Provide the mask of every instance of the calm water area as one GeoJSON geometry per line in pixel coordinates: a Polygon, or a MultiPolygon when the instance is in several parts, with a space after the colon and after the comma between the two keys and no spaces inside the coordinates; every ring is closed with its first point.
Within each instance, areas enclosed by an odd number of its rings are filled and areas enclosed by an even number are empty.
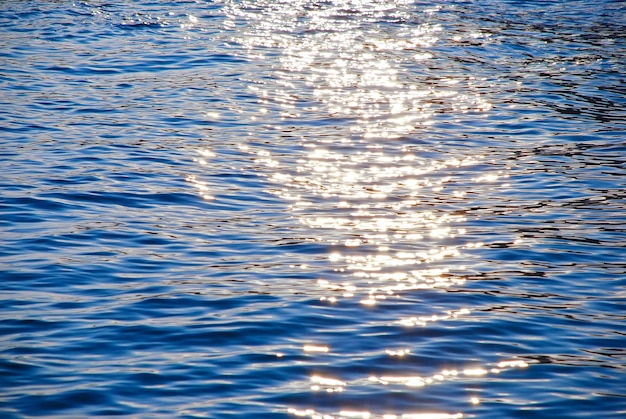
{"type": "Polygon", "coordinates": [[[626,1],[399,0],[41,1],[0,1],[0,418],[48,417],[389,419],[626,418],[626,1]]]}

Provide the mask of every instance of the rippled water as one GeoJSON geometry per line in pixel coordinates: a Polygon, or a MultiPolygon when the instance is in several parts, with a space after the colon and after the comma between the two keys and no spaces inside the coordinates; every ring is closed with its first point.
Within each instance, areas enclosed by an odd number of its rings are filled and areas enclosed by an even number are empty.
{"type": "Polygon", "coordinates": [[[626,3],[618,1],[457,1],[287,0],[94,2],[10,1],[0,3],[0,97],[1,206],[0,413],[3,418],[132,416],[136,417],[437,419],[452,418],[614,418],[626,415],[626,168],[626,3]]]}

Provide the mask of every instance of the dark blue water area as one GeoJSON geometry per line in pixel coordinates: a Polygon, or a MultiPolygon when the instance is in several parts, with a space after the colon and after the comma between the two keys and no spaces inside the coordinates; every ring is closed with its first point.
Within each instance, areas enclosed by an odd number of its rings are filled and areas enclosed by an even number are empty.
{"type": "Polygon", "coordinates": [[[61,417],[307,418],[311,419],[614,418],[626,416],[626,25],[626,3],[617,1],[385,1],[226,0],[150,2],[94,1],[5,1],[0,8],[0,418],[61,417]]]}

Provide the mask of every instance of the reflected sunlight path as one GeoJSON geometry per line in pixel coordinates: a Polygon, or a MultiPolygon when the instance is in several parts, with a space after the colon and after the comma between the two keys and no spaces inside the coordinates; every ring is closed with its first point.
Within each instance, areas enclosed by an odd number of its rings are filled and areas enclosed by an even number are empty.
{"type": "MultiPolygon", "coordinates": [[[[258,153],[256,162],[266,165],[273,192],[290,203],[291,214],[333,250],[327,257],[338,276],[318,279],[320,303],[332,307],[357,301],[364,311],[375,306],[403,305],[408,313],[416,291],[463,286],[463,274],[472,257],[466,253],[483,245],[466,237],[465,214],[459,210],[468,205],[468,194],[476,196],[506,181],[506,169],[494,169],[482,154],[469,155],[449,150],[436,150],[420,136],[420,129],[436,124],[433,115],[474,113],[478,119],[490,111],[491,103],[477,92],[480,81],[468,74],[444,72],[435,81],[423,71],[436,56],[432,49],[444,31],[437,21],[438,7],[425,8],[416,13],[412,1],[348,1],[314,4],[303,1],[250,1],[228,4],[228,28],[240,28],[240,38],[232,40],[246,47],[250,60],[266,60],[272,64],[272,76],[251,80],[250,91],[260,98],[260,114],[276,113],[279,119],[293,124],[294,135],[299,134],[303,153],[295,163],[266,150],[258,153]]],[[[529,365],[522,361],[502,360],[494,364],[472,365],[464,369],[445,369],[426,376],[405,374],[400,363],[393,374],[363,376],[351,379],[314,374],[304,381],[298,376],[289,387],[327,393],[369,392],[370,386],[419,388],[446,381],[478,378],[529,365]]],[[[384,315],[377,328],[423,328],[437,322],[451,322],[471,316],[472,307],[460,306],[453,309],[391,318],[394,312],[384,315]]],[[[315,418],[462,418],[462,412],[438,413],[347,411],[323,411],[291,407],[291,415],[315,418]]],[[[305,343],[302,350],[312,356],[333,351],[325,342],[305,343]]],[[[398,360],[412,352],[410,347],[379,347],[379,352],[398,360]]],[[[358,352],[341,354],[347,358],[360,358],[358,352]]],[[[479,398],[471,397],[468,404],[479,404],[479,398]]],[[[489,35],[477,32],[466,36],[484,37],[489,35]]]]}

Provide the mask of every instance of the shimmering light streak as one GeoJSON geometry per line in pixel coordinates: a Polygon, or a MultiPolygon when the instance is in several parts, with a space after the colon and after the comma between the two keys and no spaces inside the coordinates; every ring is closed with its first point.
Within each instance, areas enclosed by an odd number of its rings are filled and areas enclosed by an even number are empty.
{"type": "Polygon", "coordinates": [[[336,414],[327,414],[310,409],[302,409],[302,410],[292,408],[288,409],[288,413],[297,417],[307,417],[313,419],[459,419],[463,418],[463,413],[457,413],[451,414],[445,413],[416,413],[394,414],[384,414],[380,415],[367,411],[341,411],[336,414]]]}
{"type": "Polygon", "coordinates": [[[200,180],[194,175],[189,175],[191,176],[187,176],[186,181],[188,182],[197,189],[198,189],[201,197],[206,200],[211,200],[215,197],[209,194],[209,187],[208,183],[200,180]]]}
{"type": "Polygon", "coordinates": [[[366,411],[341,411],[339,414],[341,417],[348,418],[369,419],[371,418],[371,413],[366,411]]]}
{"type": "Polygon", "coordinates": [[[370,376],[367,380],[385,385],[403,385],[409,387],[423,387],[435,383],[453,379],[482,377],[491,374],[499,374],[509,369],[518,368],[526,368],[529,364],[522,360],[513,360],[511,361],[502,361],[495,366],[487,367],[474,367],[461,370],[453,369],[449,369],[443,370],[438,373],[426,377],[416,376],[370,376]]]}
{"type": "Polygon", "coordinates": [[[393,356],[402,357],[410,353],[410,350],[408,349],[402,349],[400,350],[386,350],[386,352],[389,356],[393,356]]]}
{"type": "Polygon", "coordinates": [[[516,368],[514,367],[524,368],[530,365],[526,362],[522,360],[511,360],[509,361],[503,361],[499,363],[498,364],[498,368],[516,368]]]}
{"type": "MultiPolygon", "coordinates": [[[[420,130],[434,123],[438,114],[458,115],[469,112],[482,113],[492,106],[479,92],[481,80],[465,74],[431,74],[428,80],[420,80],[420,69],[436,59],[434,47],[445,34],[443,26],[415,20],[415,3],[408,0],[385,2],[366,0],[336,1],[313,7],[301,1],[275,2],[260,0],[245,8],[230,3],[233,28],[240,18],[247,22],[244,34],[234,41],[249,49],[250,59],[267,59],[265,51],[281,51],[277,59],[272,55],[274,84],[251,83],[250,91],[258,100],[258,119],[272,116],[283,121],[308,117],[308,112],[337,123],[335,135],[317,136],[302,128],[302,153],[296,161],[283,161],[277,152],[250,150],[256,164],[267,168],[273,193],[290,203],[290,211],[308,231],[320,232],[314,239],[334,247],[327,257],[336,274],[318,278],[319,301],[333,305],[350,298],[376,310],[415,290],[454,287],[465,283],[464,276],[450,273],[465,269],[459,262],[464,252],[479,249],[483,243],[466,238],[466,212],[455,210],[457,201],[465,201],[482,185],[496,185],[508,174],[486,172],[482,155],[444,156],[420,146],[420,130]],[[385,31],[371,26],[365,31],[359,19],[392,18],[398,21],[414,21],[413,25],[396,25],[385,31]]],[[[356,380],[355,384],[402,385],[416,390],[432,383],[453,379],[477,379],[504,369],[472,366],[461,370],[444,370],[431,376],[389,374],[356,380]]],[[[311,410],[290,409],[290,414],[318,419],[350,418],[419,419],[455,419],[463,416],[459,413],[377,413],[357,410],[328,414],[311,410]]],[[[450,321],[470,314],[470,309],[463,308],[442,314],[402,318],[394,323],[405,327],[426,326],[431,322],[450,321]]],[[[347,381],[315,375],[310,378],[312,391],[341,392],[349,385],[347,381]]],[[[329,352],[327,346],[306,344],[302,351],[312,354],[329,352]]],[[[390,349],[385,352],[390,357],[402,358],[411,354],[409,349],[390,349]]],[[[426,16],[440,10],[438,6],[423,11],[426,16]]],[[[466,35],[472,39],[486,35],[476,32],[466,35]]]]}
{"type": "Polygon", "coordinates": [[[459,316],[466,315],[470,314],[470,310],[465,308],[455,311],[449,311],[444,315],[421,316],[417,317],[404,318],[396,322],[403,326],[426,326],[429,322],[433,322],[452,319],[458,318],[459,316]]]}
{"type": "Polygon", "coordinates": [[[306,352],[318,352],[325,353],[329,352],[329,350],[328,346],[325,346],[308,344],[303,347],[303,351],[306,352]]]}
{"type": "Polygon", "coordinates": [[[318,376],[311,376],[311,389],[314,391],[325,391],[330,393],[335,392],[342,392],[347,384],[340,380],[318,376]]]}

